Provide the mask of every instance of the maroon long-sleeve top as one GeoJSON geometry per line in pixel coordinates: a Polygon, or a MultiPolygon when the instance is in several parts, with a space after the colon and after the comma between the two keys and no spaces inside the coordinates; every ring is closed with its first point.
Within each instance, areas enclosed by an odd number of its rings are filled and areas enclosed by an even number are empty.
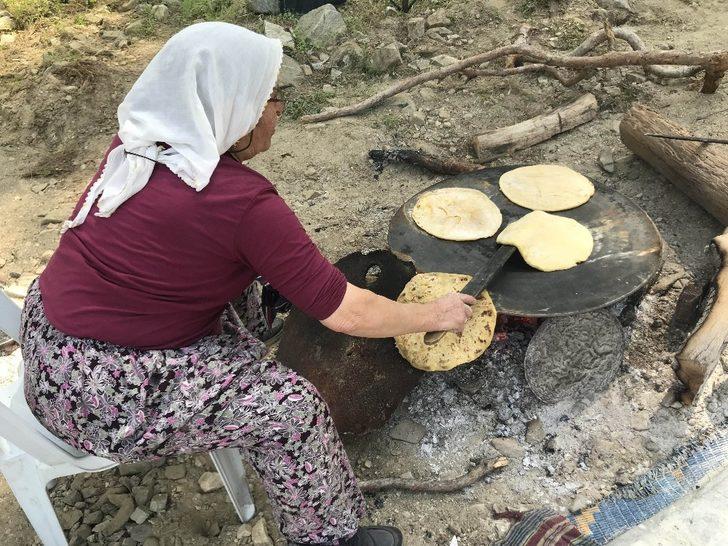
{"type": "MultiPolygon", "coordinates": [[[[200,192],[186,185],[165,166],[157,164],[145,188],[125,202],[108,219],[95,216],[95,205],[83,225],[66,231],[40,279],[40,287],[46,316],[56,328],[70,336],[96,339],[124,346],[152,349],[184,347],[208,335],[219,333],[220,316],[227,302],[238,296],[260,274],[302,311],[319,320],[326,318],[340,305],[346,290],[346,277],[323,257],[294,214],[264,176],[226,156],[222,156],[208,186],[200,192]]],[[[109,151],[121,142],[116,136],[109,151]]],[[[84,194],[76,207],[75,215],[83,202],[84,194]]],[[[100,175],[101,167],[90,183],[100,175]]]]}

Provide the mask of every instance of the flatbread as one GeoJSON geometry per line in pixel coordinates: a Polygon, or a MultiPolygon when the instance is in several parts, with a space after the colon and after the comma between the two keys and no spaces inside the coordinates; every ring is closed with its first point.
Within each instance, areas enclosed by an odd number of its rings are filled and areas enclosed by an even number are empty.
{"type": "Polygon", "coordinates": [[[589,179],[569,168],[561,165],[550,165],[542,164],[517,168],[503,174],[499,181],[500,188],[504,195],[514,203],[525,208],[550,212],[566,210],[577,207],[587,202],[596,190],[589,179]]]}
{"type": "Polygon", "coordinates": [[[441,188],[423,194],[417,201],[412,210],[412,218],[419,227],[428,233],[442,239],[461,241],[473,240],[490,237],[496,233],[502,222],[502,215],[497,206],[483,193],[475,189],[465,188],[441,188]]]}
{"type": "Polygon", "coordinates": [[[531,266],[542,271],[552,271],[568,269],[588,259],[593,249],[593,238],[589,230],[578,222],[572,219],[558,216],[541,211],[533,211],[507,226],[498,236],[497,242],[516,246],[524,260],[531,266]]]}
{"type": "MultiPolygon", "coordinates": [[[[459,365],[471,362],[483,354],[492,341],[496,318],[496,311],[488,292],[483,292],[477,302],[472,306],[473,314],[466,324],[462,334],[447,332],[436,344],[428,345],[424,343],[425,332],[401,335],[395,338],[396,345],[402,356],[416,368],[427,371],[443,371],[451,369],[459,365]]],[[[459,291],[469,282],[472,276],[446,273],[425,273],[414,276],[404,288],[397,301],[405,303],[423,303],[433,301],[449,293],[459,291]]]]}

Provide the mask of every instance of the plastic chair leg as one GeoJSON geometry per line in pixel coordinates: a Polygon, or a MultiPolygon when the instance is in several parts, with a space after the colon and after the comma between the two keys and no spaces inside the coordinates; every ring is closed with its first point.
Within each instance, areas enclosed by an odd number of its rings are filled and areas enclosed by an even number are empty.
{"type": "Polygon", "coordinates": [[[10,488],[44,546],[67,546],[67,541],[50,500],[46,487],[47,483],[40,470],[35,459],[28,455],[22,455],[3,463],[1,469],[10,488]]]}
{"type": "Polygon", "coordinates": [[[241,521],[244,523],[250,520],[255,514],[255,506],[250,492],[240,451],[235,448],[225,448],[210,452],[210,456],[217,470],[220,475],[229,496],[241,521]]]}

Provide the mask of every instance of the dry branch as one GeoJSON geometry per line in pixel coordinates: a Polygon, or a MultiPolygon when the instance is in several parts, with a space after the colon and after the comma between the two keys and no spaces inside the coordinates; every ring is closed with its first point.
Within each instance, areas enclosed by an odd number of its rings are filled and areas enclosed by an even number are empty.
{"type": "Polygon", "coordinates": [[[598,104],[596,98],[591,94],[585,94],[575,101],[546,114],[541,115],[511,126],[497,129],[473,138],[473,145],[479,161],[485,162],[505,154],[531,146],[544,141],[558,134],[569,130],[594,119],[598,112],[598,104]]]}
{"type": "MultiPolygon", "coordinates": [[[[438,80],[499,58],[517,55],[526,60],[543,65],[568,68],[582,71],[595,68],[612,68],[620,66],[641,66],[657,75],[665,73],[666,67],[651,65],[672,65],[693,67],[688,75],[705,70],[705,79],[702,92],[711,93],[716,90],[719,82],[728,67],[728,50],[705,53],[692,53],[680,51],[650,51],[641,49],[625,52],[611,52],[595,56],[584,56],[585,52],[590,50],[609,38],[607,31],[600,31],[591,36],[570,55],[556,55],[523,43],[504,46],[469,57],[451,65],[403,79],[384,90],[358,103],[345,107],[333,109],[317,114],[304,116],[300,118],[303,123],[319,122],[362,112],[397,94],[428,81],[438,80]]],[[[633,48],[644,48],[644,45],[634,33],[625,29],[613,28],[614,35],[628,41],[633,48]]],[[[538,70],[522,67],[501,70],[492,75],[507,75],[538,70]]],[[[678,77],[676,73],[668,77],[678,77]]]]}
{"type": "Polygon", "coordinates": [[[388,478],[360,481],[359,486],[363,492],[368,493],[391,489],[397,489],[414,492],[433,492],[444,493],[456,491],[472,485],[487,476],[508,465],[508,461],[505,456],[483,462],[463,476],[451,480],[435,481],[424,481],[412,479],[396,478],[388,478]]]}
{"type": "Polygon", "coordinates": [[[401,162],[423,167],[436,174],[453,175],[475,171],[483,168],[481,165],[451,158],[440,158],[427,153],[412,149],[375,149],[369,151],[369,156],[374,162],[377,171],[381,172],[387,162],[401,162]]]}
{"type": "MultiPolygon", "coordinates": [[[[520,27],[518,36],[515,41],[513,45],[528,45],[530,36],[535,29],[531,26],[527,24],[524,24],[520,27]]],[[[518,55],[509,55],[505,60],[504,64],[505,68],[514,68],[520,65],[520,60],[518,55]]]]}

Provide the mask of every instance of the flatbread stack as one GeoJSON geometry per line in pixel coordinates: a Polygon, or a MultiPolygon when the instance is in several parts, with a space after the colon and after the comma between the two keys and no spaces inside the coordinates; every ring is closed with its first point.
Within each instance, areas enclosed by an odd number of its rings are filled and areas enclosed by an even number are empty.
{"type": "Polygon", "coordinates": [[[483,193],[475,189],[463,188],[441,188],[423,194],[417,201],[412,210],[412,218],[419,227],[431,235],[443,239],[459,241],[467,241],[490,237],[496,233],[502,222],[502,216],[497,206],[483,193]]]}
{"type": "MultiPolygon", "coordinates": [[[[447,332],[439,341],[431,345],[425,345],[423,332],[403,335],[395,337],[396,345],[402,356],[416,368],[427,371],[447,371],[459,365],[471,362],[484,353],[492,341],[496,318],[496,310],[490,297],[485,291],[472,307],[473,314],[466,324],[463,333],[447,332]]],[[[433,301],[451,292],[459,292],[472,278],[468,275],[441,273],[425,273],[414,276],[406,285],[396,301],[404,303],[424,303],[433,301]]]]}
{"type": "Polygon", "coordinates": [[[499,180],[500,189],[506,197],[514,203],[525,208],[550,212],[568,210],[579,206],[587,202],[595,192],[595,188],[589,179],[567,167],[559,165],[548,165],[542,164],[517,168],[503,174],[499,180]]]}
{"type": "Polygon", "coordinates": [[[498,243],[516,246],[525,261],[531,266],[542,271],[552,271],[568,269],[588,259],[593,249],[593,238],[589,229],[572,219],[554,215],[541,211],[533,211],[507,226],[499,235],[497,239],[498,243]]]}

